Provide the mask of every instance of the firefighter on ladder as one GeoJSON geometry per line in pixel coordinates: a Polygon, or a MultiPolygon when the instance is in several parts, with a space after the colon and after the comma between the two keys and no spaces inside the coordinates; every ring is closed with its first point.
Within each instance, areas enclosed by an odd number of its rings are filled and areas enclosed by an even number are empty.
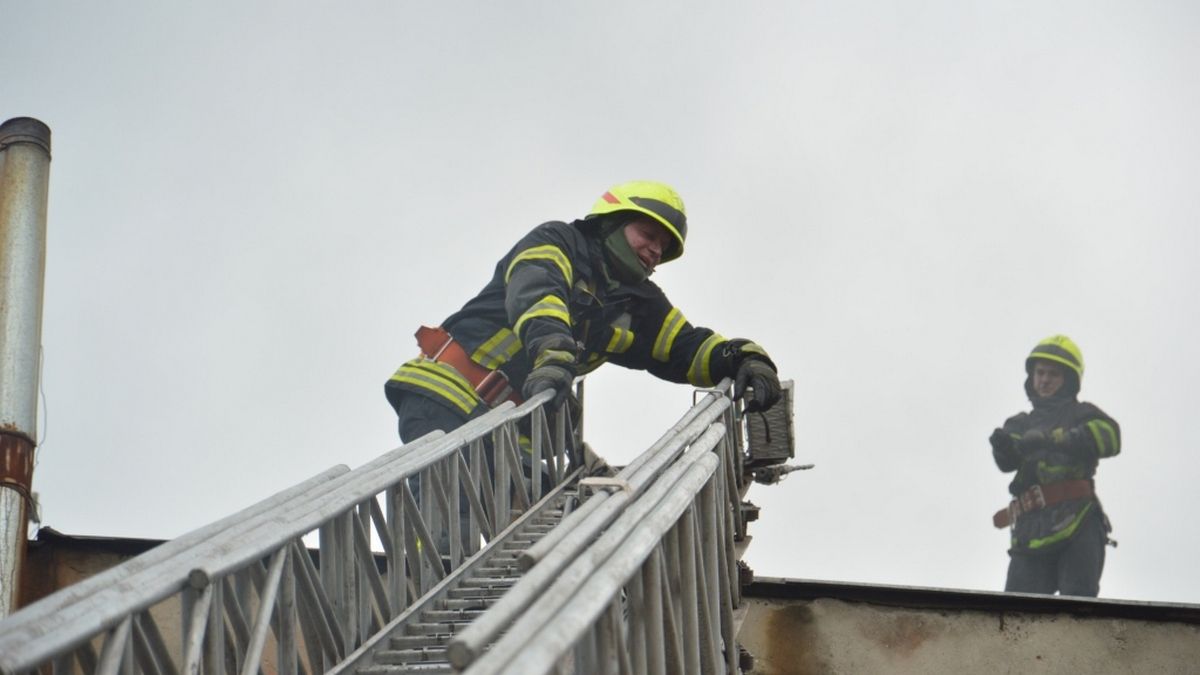
{"type": "Polygon", "coordinates": [[[649,278],[657,266],[681,256],[688,230],[684,203],[673,189],[659,182],[639,181],[618,185],[605,192],[585,218],[570,223],[553,221],[535,227],[498,261],[491,278],[482,291],[435,328],[421,326],[416,335],[421,354],[400,366],[385,384],[386,398],[398,414],[400,438],[407,443],[435,429],[449,431],[508,399],[517,402],[550,388],[556,392],[552,405],[561,405],[575,378],[607,362],[648,372],[664,380],[708,387],[726,377],[734,377],[737,397],[750,393],[747,410],[768,409],[782,394],[774,364],[762,347],[747,339],[728,339],[709,329],[692,325],[649,278]]]}
{"type": "Polygon", "coordinates": [[[1055,335],[1038,343],[1027,358],[1025,389],[1034,410],[1011,417],[990,436],[994,460],[1002,472],[1017,472],[1009,487],[1013,500],[992,517],[996,528],[1011,527],[1011,549],[1005,591],[1097,597],[1110,527],[1094,489],[1094,477],[1098,461],[1120,453],[1120,430],[1117,422],[1093,404],[1077,401],[1084,365],[1080,349],[1067,336],[1055,335]]]}

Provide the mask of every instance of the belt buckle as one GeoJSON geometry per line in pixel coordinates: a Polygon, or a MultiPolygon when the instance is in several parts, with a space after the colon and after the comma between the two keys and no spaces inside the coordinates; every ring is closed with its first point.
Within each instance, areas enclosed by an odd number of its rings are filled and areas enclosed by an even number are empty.
{"type": "Polygon", "coordinates": [[[1020,498],[1022,510],[1027,512],[1034,510],[1045,508],[1046,504],[1044,493],[1040,484],[1035,484],[1024,492],[1020,498]]]}
{"type": "Polygon", "coordinates": [[[1041,484],[1035,484],[1030,490],[1034,493],[1034,497],[1036,505],[1036,508],[1045,508],[1046,502],[1041,484]]]}
{"type": "Polygon", "coordinates": [[[488,407],[494,407],[508,398],[512,392],[507,376],[497,368],[483,378],[475,388],[476,392],[488,407]]]}

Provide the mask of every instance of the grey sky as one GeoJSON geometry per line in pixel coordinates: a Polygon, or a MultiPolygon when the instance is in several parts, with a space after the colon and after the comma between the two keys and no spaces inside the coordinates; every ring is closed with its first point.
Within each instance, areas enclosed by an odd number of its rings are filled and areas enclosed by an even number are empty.
{"type": "MultiPolygon", "coordinates": [[[[357,466],[399,444],[381,384],[412,353],[416,325],[439,322],[485,283],[497,258],[541,220],[579,218],[609,184],[646,177],[674,184],[687,203],[691,224],[688,253],[654,277],[692,322],[763,343],[797,388],[798,459],[818,467],[750,495],[763,509],[747,559],[759,575],[998,590],[1003,583],[1007,534],[989,525],[1010,480],[992,464],[986,438],[1008,416],[1024,408],[1022,359],[1039,338],[1062,331],[1080,343],[1087,365],[1082,394],[1122,423],[1125,452],[1100,466],[1097,487],[1116,528],[1100,593],[1105,597],[1199,602],[1196,467],[1198,239],[1200,156],[1200,7],[1190,2],[654,3],[171,3],[0,2],[0,117],[37,116],[54,130],[43,348],[42,445],[34,478],[47,525],[74,534],[171,538],[339,463],[357,466]]],[[[690,390],[608,366],[588,378],[588,437],[600,451],[621,464],[653,441],[691,402],[690,390]]]]}

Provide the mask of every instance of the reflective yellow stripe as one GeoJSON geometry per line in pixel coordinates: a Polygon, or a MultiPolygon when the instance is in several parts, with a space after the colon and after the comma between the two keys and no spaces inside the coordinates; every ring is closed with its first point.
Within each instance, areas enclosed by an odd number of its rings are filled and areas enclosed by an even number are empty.
{"type": "Polygon", "coordinates": [[[725,337],[715,333],[703,342],[695,354],[687,375],[688,381],[695,386],[706,387],[712,386],[713,382],[710,367],[711,355],[720,343],[725,342],[725,337]]]}
{"type": "Polygon", "coordinates": [[[1089,503],[1072,521],[1066,528],[1047,537],[1030,540],[1028,547],[1030,549],[1038,549],[1064,540],[1070,537],[1075,532],[1085,516],[1089,513],[1093,503],[1089,503]]]}
{"type": "Polygon", "coordinates": [[[685,324],[687,320],[677,308],[671,308],[667,315],[657,336],[653,347],[651,356],[656,360],[664,362],[668,361],[674,341],[685,324]]]}
{"type": "Polygon", "coordinates": [[[512,359],[520,351],[522,345],[515,333],[507,328],[501,328],[498,332],[481,345],[471,356],[472,360],[486,368],[493,370],[512,359]]]}
{"type": "Polygon", "coordinates": [[[401,366],[390,379],[394,381],[411,385],[427,390],[450,402],[467,414],[471,413],[481,400],[470,385],[457,370],[447,364],[421,359],[416,359],[401,366]]]}
{"type": "Polygon", "coordinates": [[[534,361],[534,368],[549,364],[573,364],[576,360],[575,354],[566,350],[546,349],[541,352],[534,361]]]}
{"type": "Polygon", "coordinates": [[[520,316],[512,329],[519,335],[522,325],[527,321],[535,317],[544,316],[558,319],[569,327],[571,323],[565,302],[556,296],[548,294],[532,306],[520,316]]]}
{"type": "Polygon", "coordinates": [[[618,326],[611,326],[613,333],[605,349],[605,352],[619,354],[626,352],[632,346],[634,339],[634,333],[618,326]]]}
{"type": "Polygon", "coordinates": [[[755,353],[769,358],[769,356],[763,348],[757,344],[752,342],[748,342],[740,346],[739,351],[745,353],[755,353]]]}
{"type": "Polygon", "coordinates": [[[448,385],[452,386],[469,398],[475,395],[473,387],[458,370],[448,364],[421,357],[408,361],[398,369],[393,377],[412,370],[422,371],[439,378],[446,380],[448,385]]]}
{"type": "Polygon", "coordinates": [[[514,267],[520,262],[532,260],[548,260],[558,267],[566,281],[568,287],[572,286],[572,267],[569,259],[559,247],[547,244],[533,247],[524,250],[517,254],[510,263],[505,275],[505,284],[510,280],[514,267]]]}
{"type": "Polygon", "coordinates": [[[1114,428],[1107,422],[1103,420],[1092,420],[1086,424],[1095,441],[1099,457],[1107,457],[1115,455],[1119,452],[1119,442],[1114,428]]]}

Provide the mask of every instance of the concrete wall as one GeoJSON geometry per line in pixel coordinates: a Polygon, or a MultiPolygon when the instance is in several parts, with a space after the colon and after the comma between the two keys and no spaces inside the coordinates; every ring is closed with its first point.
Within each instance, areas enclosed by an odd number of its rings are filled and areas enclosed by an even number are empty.
{"type": "MultiPolygon", "coordinates": [[[[956,675],[985,674],[1098,673],[1200,673],[1200,624],[1171,610],[1180,606],[1165,606],[1161,612],[1154,605],[1135,603],[1136,612],[1106,603],[1082,604],[1064,599],[1035,600],[1023,610],[1009,598],[998,597],[989,609],[986,594],[973,594],[967,602],[958,601],[964,594],[949,592],[944,603],[910,589],[909,607],[895,605],[889,597],[873,603],[867,593],[855,593],[851,598],[819,597],[747,597],[747,611],[738,640],[754,657],[754,675],[862,674],[867,673],[911,674],[952,673],[956,675]]],[[[939,591],[928,589],[922,593],[934,597],[939,591]]]]}

